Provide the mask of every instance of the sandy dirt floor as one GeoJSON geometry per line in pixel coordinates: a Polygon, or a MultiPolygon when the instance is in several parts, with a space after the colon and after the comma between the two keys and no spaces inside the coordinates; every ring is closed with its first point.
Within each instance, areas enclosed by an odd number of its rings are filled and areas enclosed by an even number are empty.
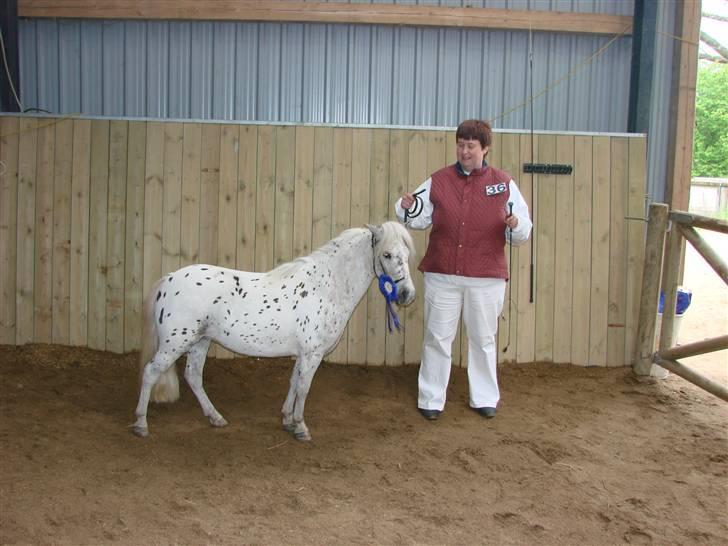
{"type": "MultiPolygon", "coordinates": [[[[39,345],[22,347],[0,346],[0,544],[223,544],[541,544],[546,545],[683,544],[728,545],[728,404],[671,374],[666,380],[636,379],[629,369],[582,368],[544,364],[502,366],[500,373],[503,397],[497,418],[488,422],[467,408],[467,379],[463,369],[453,370],[447,409],[439,422],[426,422],[416,411],[416,367],[375,368],[323,365],[316,376],[305,410],[314,440],[299,444],[280,428],[279,410],[287,389],[291,360],[210,360],[205,371],[207,391],[231,426],[213,430],[202,416],[194,397],[184,384],[180,403],[150,409],[150,439],[137,439],[129,431],[137,395],[135,355],[115,355],[83,349],[39,345]]],[[[693,302],[681,323],[679,342],[684,343],[728,332],[727,291],[715,274],[689,248],[684,285],[693,288],[693,302]]],[[[684,360],[717,381],[728,382],[726,351],[684,360]]]]}
{"type": "Polygon", "coordinates": [[[186,386],[178,403],[151,409],[149,439],[135,438],[128,429],[136,400],[136,355],[113,355],[89,350],[39,345],[19,347],[1,346],[0,497],[0,543],[5,544],[525,544],[728,544],[728,438],[728,404],[673,376],[663,381],[635,378],[628,369],[582,368],[541,364],[503,366],[501,373],[503,397],[497,418],[488,422],[467,408],[466,374],[454,369],[446,411],[439,422],[426,422],[416,411],[416,367],[376,368],[321,365],[305,410],[314,440],[299,444],[280,428],[279,409],[286,392],[291,363],[287,360],[210,360],[206,369],[207,392],[230,423],[226,429],[211,429],[186,386]]]}

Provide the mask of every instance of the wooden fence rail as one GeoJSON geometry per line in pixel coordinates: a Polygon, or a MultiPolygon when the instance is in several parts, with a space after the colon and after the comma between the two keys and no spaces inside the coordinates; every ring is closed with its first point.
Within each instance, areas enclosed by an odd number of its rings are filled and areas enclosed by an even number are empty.
{"type": "Polygon", "coordinates": [[[693,245],[728,286],[728,267],[722,258],[707,244],[692,226],[696,226],[728,234],[728,222],[712,218],[675,211],[668,213],[668,205],[656,203],[650,206],[645,265],[643,280],[643,294],[641,304],[638,344],[634,359],[634,371],[639,375],[649,375],[653,364],[657,364],[722,399],[728,401],[728,388],[706,377],[674,359],[728,349],[728,334],[678,347],[673,347],[678,283],[683,236],[693,245]],[[664,256],[664,303],[658,350],[654,352],[654,345],[658,298],[668,220],[673,224],[668,233],[664,256]]]}
{"type": "MultiPolygon", "coordinates": [[[[262,272],[311,251],[346,228],[393,219],[393,202],[406,189],[413,189],[433,171],[454,159],[454,132],[441,130],[279,125],[263,125],[0,116],[0,344],[52,343],[119,352],[137,350],[140,343],[140,313],[143,296],[159,275],[197,261],[262,272]]],[[[513,174],[535,215],[535,302],[529,302],[531,246],[526,244],[513,252],[512,307],[507,305],[500,325],[499,353],[502,361],[551,361],[588,365],[615,366],[630,363],[635,344],[644,247],[645,139],[639,136],[536,134],[532,150],[530,134],[497,133],[488,160],[513,174]],[[573,164],[572,175],[533,175],[521,174],[523,162],[573,164]],[[509,327],[512,343],[503,353],[509,327]]],[[[384,301],[373,287],[355,312],[340,343],[326,359],[334,362],[396,365],[419,362],[423,325],[422,298],[402,312],[405,335],[386,334],[384,301]]],[[[457,337],[453,361],[465,365],[465,332],[457,337]]],[[[420,258],[427,243],[427,232],[414,232],[420,258]]],[[[422,290],[422,274],[415,272],[416,287],[422,290]]],[[[231,356],[219,347],[213,355],[231,356]]]]}

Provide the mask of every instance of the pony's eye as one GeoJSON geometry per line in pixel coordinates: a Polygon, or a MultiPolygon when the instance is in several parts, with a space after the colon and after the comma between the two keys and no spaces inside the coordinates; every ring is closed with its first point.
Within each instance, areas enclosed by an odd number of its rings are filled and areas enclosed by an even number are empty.
{"type": "Polygon", "coordinates": [[[387,259],[391,259],[392,257],[391,253],[387,252],[386,251],[383,255],[384,258],[387,259]]]}

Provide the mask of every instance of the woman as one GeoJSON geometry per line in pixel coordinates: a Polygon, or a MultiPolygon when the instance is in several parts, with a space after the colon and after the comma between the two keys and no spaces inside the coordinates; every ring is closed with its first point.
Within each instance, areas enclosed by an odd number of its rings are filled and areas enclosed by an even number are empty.
{"type": "Polygon", "coordinates": [[[451,351],[461,311],[468,336],[468,376],[471,408],[486,418],[494,417],[500,396],[496,370],[497,360],[496,339],[498,319],[503,306],[508,270],[504,244],[520,245],[528,240],[532,226],[527,205],[510,174],[487,165],[485,159],[492,141],[491,127],[486,121],[466,120],[456,130],[457,162],[434,173],[412,193],[404,193],[395,205],[396,216],[411,229],[425,229],[432,226],[428,247],[419,269],[424,273],[425,329],[419,379],[418,409],[426,419],[436,420],[444,409],[451,365],[451,351]]]}

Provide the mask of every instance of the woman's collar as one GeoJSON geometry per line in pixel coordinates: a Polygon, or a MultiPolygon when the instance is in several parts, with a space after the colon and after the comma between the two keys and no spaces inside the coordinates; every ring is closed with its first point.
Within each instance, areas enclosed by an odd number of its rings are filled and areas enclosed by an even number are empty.
{"type": "Polygon", "coordinates": [[[488,166],[487,161],[483,159],[482,167],[474,170],[470,172],[466,172],[462,167],[460,163],[456,162],[455,166],[458,173],[459,174],[464,176],[468,176],[482,174],[486,170],[488,166]]]}

